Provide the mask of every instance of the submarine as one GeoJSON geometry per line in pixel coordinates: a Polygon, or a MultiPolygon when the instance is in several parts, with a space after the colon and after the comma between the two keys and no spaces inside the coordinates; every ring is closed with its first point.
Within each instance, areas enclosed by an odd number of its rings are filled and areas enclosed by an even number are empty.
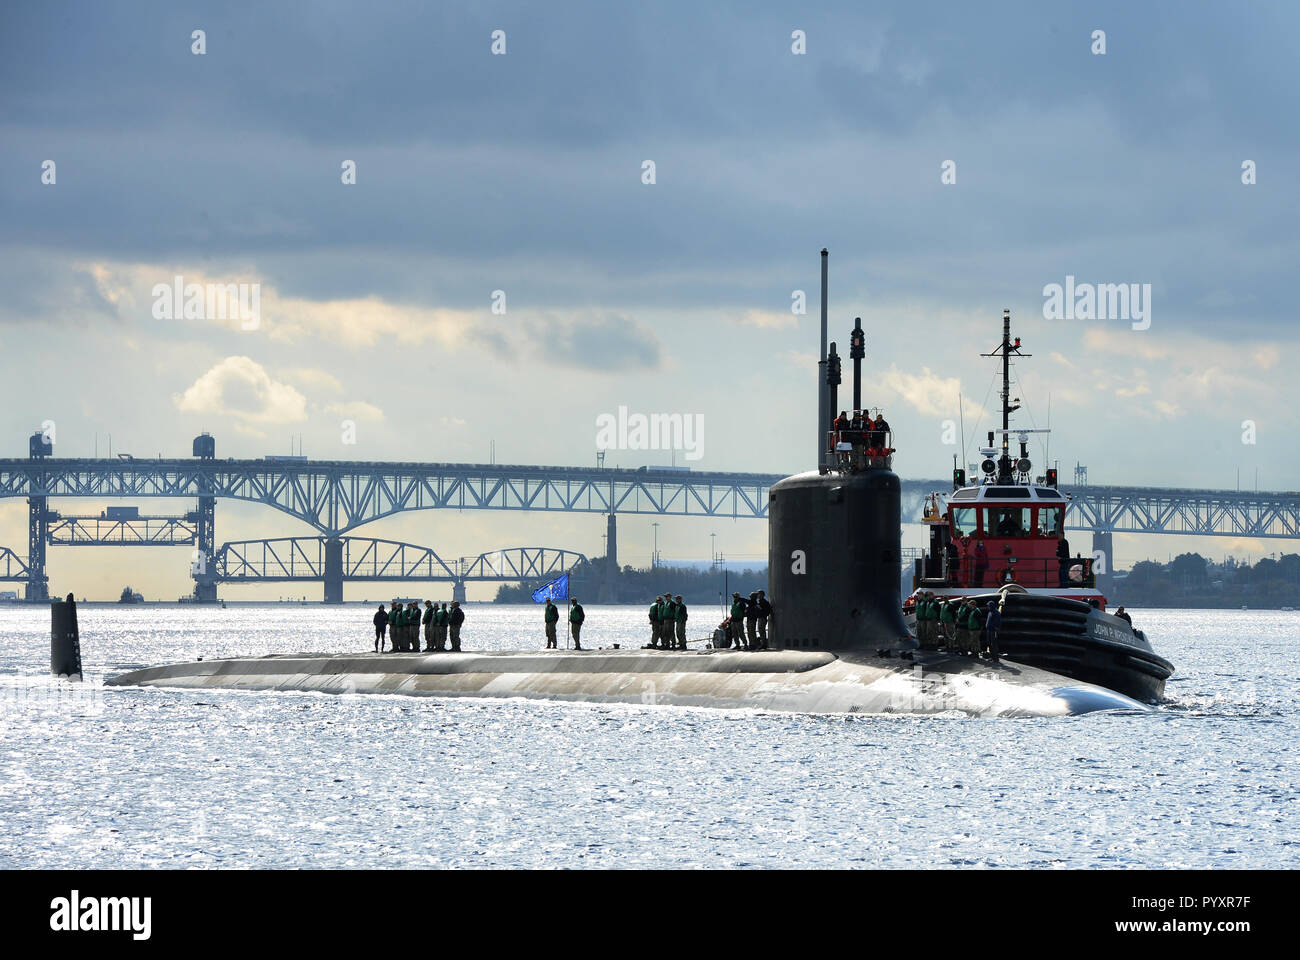
{"type": "MultiPolygon", "coordinates": [[[[774,608],[765,649],[741,650],[712,645],[692,650],[614,649],[407,653],[389,654],[322,652],[201,660],[137,669],[106,680],[109,686],[535,699],[826,714],[960,714],[985,717],[1066,717],[1100,711],[1146,711],[1149,706],[1120,692],[1030,663],[986,660],[949,651],[922,649],[904,618],[901,590],[901,483],[892,469],[892,431],[830,431],[842,369],[835,342],[827,345],[827,250],[823,250],[816,468],[780,480],[769,489],[769,596],[774,608]]],[[[850,336],[855,410],[860,408],[865,335],[859,322],[850,336]]]]}

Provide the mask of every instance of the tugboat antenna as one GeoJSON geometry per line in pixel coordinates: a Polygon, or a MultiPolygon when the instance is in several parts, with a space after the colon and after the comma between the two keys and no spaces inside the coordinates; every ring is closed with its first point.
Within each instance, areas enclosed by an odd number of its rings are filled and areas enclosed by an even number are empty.
{"type": "Polygon", "coordinates": [[[964,417],[962,396],[959,390],[959,419],[961,427],[961,438],[962,442],[961,453],[963,459],[965,458],[967,449],[964,434],[964,417]]]}
{"type": "Polygon", "coordinates": [[[1002,432],[1001,455],[998,462],[998,483],[1008,483],[1011,479],[1011,459],[1009,455],[1009,414],[1019,408],[1019,404],[1012,405],[1010,395],[1009,360],[1013,352],[1018,356],[1033,356],[1028,354],[1021,354],[1019,349],[1020,343],[1017,337],[1013,344],[1010,333],[1010,310],[1004,307],[1003,316],[1003,337],[999,348],[993,352],[981,356],[1000,356],[1002,360],[1002,432]]]}

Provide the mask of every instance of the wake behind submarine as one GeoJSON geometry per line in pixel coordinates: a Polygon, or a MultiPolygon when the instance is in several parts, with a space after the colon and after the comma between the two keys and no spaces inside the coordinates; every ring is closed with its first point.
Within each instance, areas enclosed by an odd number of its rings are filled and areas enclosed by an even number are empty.
{"type": "MultiPolygon", "coordinates": [[[[768,650],[746,652],[717,648],[684,651],[599,649],[486,653],[308,653],[191,661],[131,671],[105,681],[111,686],[399,694],[421,696],[518,698],[762,710],[822,714],[959,714],[1014,717],[1075,715],[1102,710],[1147,710],[1146,705],[1118,691],[1023,661],[988,662],[967,654],[921,649],[904,620],[900,588],[901,540],[901,483],[893,470],[890,432],[829,432],[840,378],[840,359],[826,337],[826,250],[822,251],[822,355],[818,392],[817,468],[779,481],[769,491],[769,595],[774,607],[768,650]]],[[[861,368],[866,338],[859,324],[851,334],[854,409],[861,409],[861,368]]]]}

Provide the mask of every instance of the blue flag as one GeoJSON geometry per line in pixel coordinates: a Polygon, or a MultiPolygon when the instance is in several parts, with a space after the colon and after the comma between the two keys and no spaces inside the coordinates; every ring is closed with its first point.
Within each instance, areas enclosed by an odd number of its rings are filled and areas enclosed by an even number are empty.
{"type": "Polygon", "coordinates": [[[550,582],[533,592],[532,596],[533,602],[542,603],[548,599],[555,600],[566,600],[569,596],[569,574],[565,573],[558,578],[550,582]]]}

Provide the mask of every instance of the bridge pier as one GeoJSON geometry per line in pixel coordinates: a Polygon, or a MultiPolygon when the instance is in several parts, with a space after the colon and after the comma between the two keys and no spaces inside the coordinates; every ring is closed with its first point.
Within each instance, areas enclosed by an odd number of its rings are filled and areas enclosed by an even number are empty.
{"type": "Polygon", "coordinates": [[[1093,567],[1096,578],[1096,587],[1110,599],[1112,580],[1111,576],[1113,567],[1113,530],[1093,529],[1092,550],[1094,561],[1093,567]]]}
{"type": "Polygon", "coordinates": [[[617,580],[619,572],[617,542],[616,513],[612,512],[607,515],[607,538],[605,563],[603,575],[598,594],[598,604],[617,603],[617,580]]]}
{"type": "Polygon", "coordinates": [[[453,589],[453,600],[462,604],[467,603],[466,588],[465,582],[462,578],[454,582],[453,589]]]}
{"type": "Polygon", "coordinates": [[[324,594],[323,599],[325,604],[341,604],[343,600],[343,564],[342,560],[343,544],[339,538],[331,538],[324,541],[324,594]]]}
{"type": "Polygon", "coordinates": [[[215,497],[210,495],[200,495],[198,501],[195,561],[192,565],[192,575],[196,581],[193,596],[195,601],[201,603],[215,603],[217,599],[217,587],[215,565],[215,497]]]}
{"type": "Polygon", "coordinates": [[[46,496],[28,497],[29,512],[28,574],[25,595],[26,601],[45,601],[49,599],[48,590],[48,578],[46,574],[46,546],[49,522],[46,496]]]}

